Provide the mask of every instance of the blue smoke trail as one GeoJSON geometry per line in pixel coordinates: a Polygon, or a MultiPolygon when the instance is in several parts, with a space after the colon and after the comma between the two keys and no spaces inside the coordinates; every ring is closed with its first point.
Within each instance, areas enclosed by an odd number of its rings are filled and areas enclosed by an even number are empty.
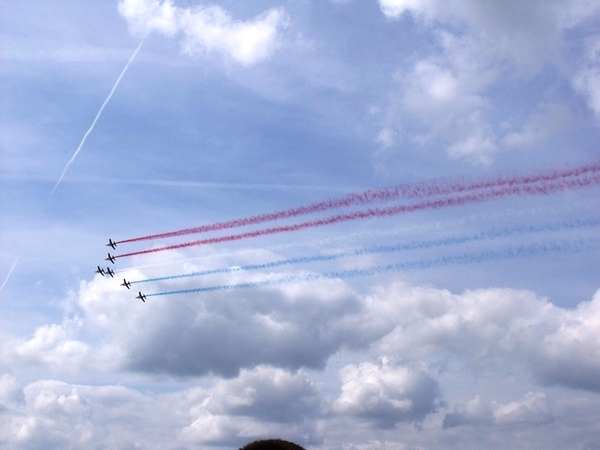
{"type": "Polygon", "coordinates": [[[325,279],[347,279],[362,276],[370,276],[392,271],[405,271],[461,264],[468,264],[495,261],[510,258],[529,256],[540,254],[570,251],[580,251],[598,245],[600,239],[589,240],[579,239],[575,241],[564,241],[560,243],[533,244],[514,247],[508,247],[498,250],[492,250],[476,253],[464,253],[456,255],[449,255],[436,258],[397,263],[360,269],[352,269],[319,273],[288,276],[260,281],[226,285],[218,285],[200,288],[180,290],[148,294],[147,297],[192,293],[202,293],[260,287],[307,282],[325,279]]]}
{"type": "Polygon", "coordinates": [[[423,241],[416,241],[388,246],[376,245],[343,252],[328,254],[299,257],[266,263],[245,265],[243,266],[212,269],[190,273],[151,278],[143,280],[131,281],[132,284],[170,280],[201,276],[255,270],[270,269],[283,266],[304,263],[329,261],[349,257],[380,253],[388,253],[408,250],[427,249],[438,247],[462,244],[485,240],[489,240],[508,237],[516,235],[549,231],[569,230],[585,227],[596,226],[600,224],[600,219],[590,219],[586,220],[564,221],[538,225],[518,226],[501,230],[489,231],[483,231],[475,234],[423,241]]]}

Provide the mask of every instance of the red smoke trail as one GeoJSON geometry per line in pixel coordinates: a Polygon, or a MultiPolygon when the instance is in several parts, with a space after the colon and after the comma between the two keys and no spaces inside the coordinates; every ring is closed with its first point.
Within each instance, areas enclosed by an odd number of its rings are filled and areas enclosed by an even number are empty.
{"type": "Polygon", "coordinates": [[[448,207],[457,206],[516,195],[547,195],[558,190],[581,188],[595,184],[600,184],[600,175],[591,177],[566,180],[557,180],[536,185],[511,185],[498,189],[479,192],[458,196],[426,201],[409,205],[402,205],[384,208],[371,209],[345,214],[341,214],[322,219],[284,226],[258,230],[237,234],[211,238],[157,248],[128,253],[114,256],[119,258],[195,246],[233,241],[288,232],[334,224],[347,221],[376,217],[383,217],[425,210],[434,210],[448,207]]]}
{"type": "Polygon", "coordinates": [[[198,227],[117,241],[118,244],[180,236],[233,228],[299,216],[332,209],[381,201],[387,201],[402,198],[432,197],[438,195],[448,195],[498,187],[519,185],[540,182],[553,181],[563,178],[583,175],[587,173],[600,171],[600,163],[569,169],[539,174],[509,177],[505,178],[501,177],[489,180],[481,180],[470,183],[466,183],[460,178],[453,180],[435,180],[409,185],[401,185],[391,188],[376,190],[368,190],[361,193],[353,194],[337,199],[326,200],[322,202],[272,213],[263,214],[224,222],[219,222],[198,227]]]}

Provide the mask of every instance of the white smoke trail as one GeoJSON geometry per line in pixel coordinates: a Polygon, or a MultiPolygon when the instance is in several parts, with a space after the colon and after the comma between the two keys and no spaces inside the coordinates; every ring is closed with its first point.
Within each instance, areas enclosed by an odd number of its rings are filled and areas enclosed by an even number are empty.
{"type": "Polygon", "coordinates": [[[7,275],[6,276],[4,281],[0,287],[0,292],[1,292],[7,283],[13,271],[17,265],[20,259],[23,252],[21,252],[18,256],[17,258],[12,265],[7,275]]]}
{"type": "Polygon", "coordinates": [[[102,113],[104,108],[110,100],[121,80],[138,53],[142,46],[144,39],[142,40],[132,55],[117,79],[109,94],[101,106],[91,125],[83,137],[75,152],[64,168],[62,173],[51,192],[52,195],[64,177],[69,167],[75,159],[82,148],[87,138],[92,131],[95,125],[102,113]]]}

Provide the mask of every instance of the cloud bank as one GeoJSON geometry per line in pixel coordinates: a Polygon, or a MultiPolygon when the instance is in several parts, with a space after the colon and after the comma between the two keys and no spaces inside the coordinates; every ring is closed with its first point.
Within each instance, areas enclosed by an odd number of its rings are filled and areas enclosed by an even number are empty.
{"type": "Polygon", "coordinates": [[[600,12],[600,7],[594,2],[536,0],[525,2],[514,0],[500,2],[467,0],[378,0],[381,11],[392,22],[411,20],[426,27],[437,44],[428,56],[421,54],[396,72],[396,90],[392,95],[386,121],[377,139],[385,147],[391,147],[396,143],[406,115],[417,121],[419,131],[412,138],[420,144],[444,143],[449,158],[466,160],[477,164],[490,165],[500,151],[542,142],[569,123],[569,114],[564,107],[557,113],[556,107],[549,111],[547,99],[532,106],[531,121],[506,117],[505,127],[498,127],[497,120],[507,99],[493,94],[498,84],[516,83],[518,77],[531,79],[551,66],[572,83],[574,89],[585,97],[591,110],[598,115],[598,63],[596,38],[589,42],[583,63],[570,61],[570,54],[564,38],[565,34],[579,27],[585,28],[600,12]]]}
{"type": "Polygon", "coordinates": [[[287,25],[289,20],[284,8],[272,8],[250,20],[244,21],[235,21],[226,10],[217,5],[188,7],[178,7],[170,0],[122,0],[118,6],[119,12],[127,21],[132,32],[142,36],[156,32],[172,38],[182,34],[182,49],[186,54],[207,56],[213,54],[225,56],[245,66],[251,66],[267,59],[281,44],[281,32],[287,25]]]}

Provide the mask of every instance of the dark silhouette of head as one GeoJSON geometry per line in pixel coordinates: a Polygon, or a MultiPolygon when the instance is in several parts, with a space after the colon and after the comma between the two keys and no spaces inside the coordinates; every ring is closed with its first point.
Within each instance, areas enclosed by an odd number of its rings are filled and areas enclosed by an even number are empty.
{"type": "Polygon", "coordinates": [[[240,450],[305,450],[304,448],[294,443],[287,441],[279,439],[267,439],[263,440],[257,440],[250,443],[241,448],[240,450]]]}

